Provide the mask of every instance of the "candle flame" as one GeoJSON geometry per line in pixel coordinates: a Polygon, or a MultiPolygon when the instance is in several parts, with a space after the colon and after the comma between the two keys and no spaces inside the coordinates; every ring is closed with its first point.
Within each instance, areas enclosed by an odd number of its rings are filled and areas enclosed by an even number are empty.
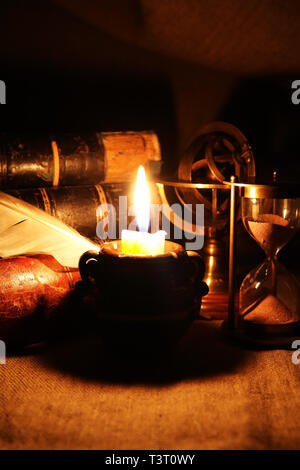
{"type": "Polygon", "coordinates": [[[144,167],[141,164],[138,169],[137,178],[137,182],[136,184],[134,201],[136,220],[139,231],[143,232],[147,232],[149,228],[150,218],[150,194],[146,178],[144,167]]]}

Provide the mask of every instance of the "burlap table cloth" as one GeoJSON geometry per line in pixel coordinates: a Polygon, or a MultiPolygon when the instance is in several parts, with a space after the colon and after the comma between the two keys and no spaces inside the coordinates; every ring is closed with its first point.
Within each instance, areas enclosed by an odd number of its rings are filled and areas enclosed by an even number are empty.
{"type": "Polygon", "coordinates": [[[284,350],[265,351],[241,348],[222,338],[219,322],[196,321],[170,357],[159,360],[147,361],[141,358],[137,362],[131,363],[121,354],[113,359],[111,353],[103,348],[97,338],[72,338],[45,348],[32,355],[7,358],[6,365],[0,365],[0,449],[153,449],[157,450],[212,449],[300,449],[300,397],[299,388],[300,366],[292,363],[292,351],[284,350]]]}

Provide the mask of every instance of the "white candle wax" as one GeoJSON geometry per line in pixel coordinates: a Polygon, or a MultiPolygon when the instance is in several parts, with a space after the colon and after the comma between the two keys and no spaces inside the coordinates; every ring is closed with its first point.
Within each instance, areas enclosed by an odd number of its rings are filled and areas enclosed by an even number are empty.
{"type": "Polygon", "coordinates": [[[164,253],[164,249],[165,239],[166,232],[161,230],[154,233],[142,232],[127,230],[122,230],[121,237],[122,241],[121,245],[123,254],[135,255],[154,256],[164,253]]]}

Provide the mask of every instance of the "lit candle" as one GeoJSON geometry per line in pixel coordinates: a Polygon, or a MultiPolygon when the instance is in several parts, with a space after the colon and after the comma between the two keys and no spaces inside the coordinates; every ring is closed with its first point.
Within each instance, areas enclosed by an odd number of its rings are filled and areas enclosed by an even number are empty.
{"type": "Polygon", "coordinates": [[[122,241],[121,245],[123,254],[136,255],[153,256],[164,253],[165,235],[165,231],[158,231],[154,234],[148,233],[150,221],[150,195],[143,166],[140,166],[138,170],[134,201],[136,220],[139,231],[123,230],[121,235],[122,241]]]}

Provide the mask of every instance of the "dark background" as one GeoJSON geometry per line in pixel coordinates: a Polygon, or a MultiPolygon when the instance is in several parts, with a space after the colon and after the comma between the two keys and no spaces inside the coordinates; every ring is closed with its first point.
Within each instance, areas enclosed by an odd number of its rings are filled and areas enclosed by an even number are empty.
{"type": "MultiPolygon", "coordinates": [[[[6,67],[5,79],[7,91],[7,105],[0,108],[0,123],[1,131],[23,132],[30,131],[82,131],[86,130],[105,131],[153,129],[159,134],[165,158],[175,169],[185,144],[180,142],[181,129],[180,129],[171,87],[165,79],[138,79],[134,76],[122,75],[110,76],[105,72],[98,76],[72,76],[65,73],[61,75],[53,71],[41,76],[37,71],[29,70],[22,80],[16,78],[12,72],[6,67]]],[[[293,105],[291,101],[291,84],[293,79],[289,77],[241,79],[226,101],[214,115],[213,120],[221,120],[235,124],[246,136],[253,147],[258,175],[268,178],[276,168],[280,178],[299,181],[300,175],[299,142],[300,118],[300,106],[293,105]]],[[[197,126],[193,126],[190,135],[194,132],[197,126]]],[[[186,141],[190,136],[187,130],[186,141]]]]}
{"type": "Polygon", "coordinates": [[[231,0],[227,2],[194,0],[152,0],[74,1],[62,0],[38,2],[33,0],[26,1],[1,1],[0,28],[1,79],[7,83],[7,105],[0,107],[0,126],[3,131],[56,130],[88,130],[107,131],[153,129],[158,132],[162,145],[164,158],[172,169],[176,169],[178,161],[191,135],[202,125],[214,120],[224,120],[232,123],[242,130],[253,146],[259,176],[271,175],[273,169],[277,169],[281,177],[299,180],[300,170],[298,151],[300,120],[300,107],[291,103],[291,82],[300,77],[299,51],[300,9],[297,2],[231,0]]]}

